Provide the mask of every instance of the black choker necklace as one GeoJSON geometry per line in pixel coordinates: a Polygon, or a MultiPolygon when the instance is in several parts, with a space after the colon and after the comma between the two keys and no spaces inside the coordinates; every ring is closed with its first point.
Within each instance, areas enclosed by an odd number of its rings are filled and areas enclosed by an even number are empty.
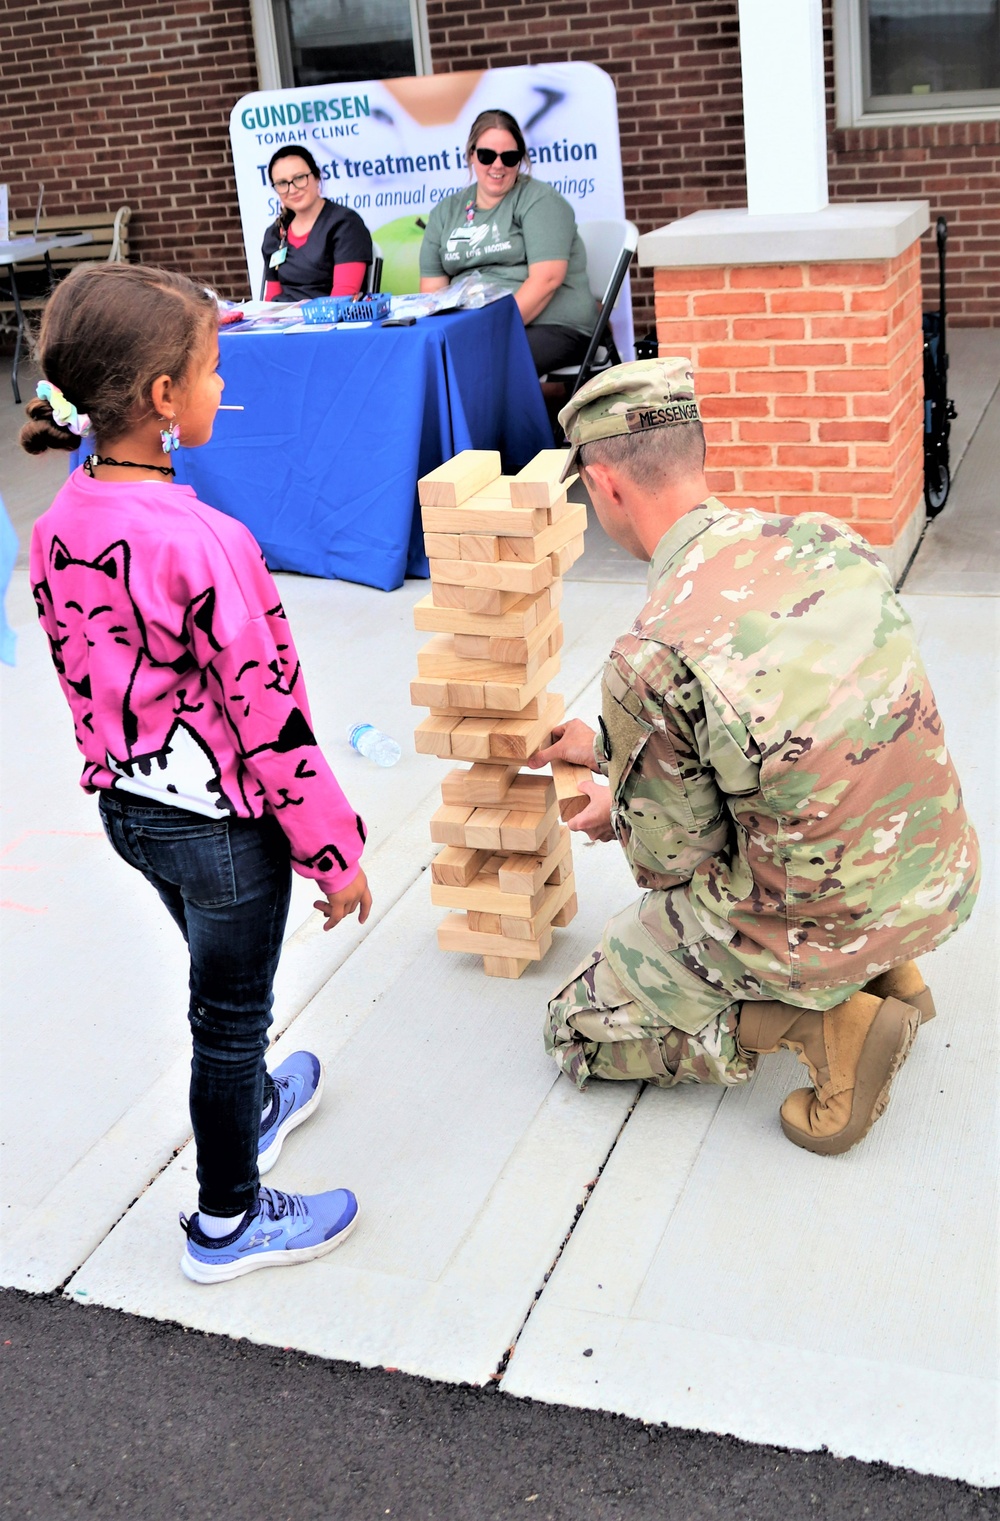
{"type": "Polygon", "coordinates": [[[115,460],[109,457],[102,457],[94,454],[87,457],[84,462],[84,468],[89,477],[94,478],[94,465],[119,467],[124,468],[134,468],[159,472],[169,479],[175,476],[175,468],[166,465],[162,466],[115,460]]]}

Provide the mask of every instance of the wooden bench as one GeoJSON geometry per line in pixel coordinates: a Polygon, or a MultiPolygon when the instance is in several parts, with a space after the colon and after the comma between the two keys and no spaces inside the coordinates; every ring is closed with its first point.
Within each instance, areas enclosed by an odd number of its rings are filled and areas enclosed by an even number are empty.
{"type": "MultiPolygon", "coordinates": [[[[132,208],[122,206],[113,212],[96,211],[47,216],[39,219],[37,231],[39,239],[88,233],[91,237],[86,243],[51,249],[47,255],[26,258],[0,270],[0,291],[12,299],[0,299],[0,330],[14,328],[16,335],[11,380],[15,402],[19,404],[18,367],[25,331],[25,312],[41,310],[55,284],[81,262],[127,262],[129,257],[128,230],[132,208]],[[11,295],[15,280],[21,315],[11,295]]],[[[34,221],[24,220],[11,222],[11,237],[29,237],[35,232],[34,221]]]]}
{"type": "MultiPolygon", "coordinates": [[[[38,234],[39,238],[86,233],[92,234],[90,243],[52,250],[49,257],[53,278],[58,282],[80,262],[127,262],[129,258],[128,231],[132,208],[122,205],[115,212],[100,211],[44,216],[39,219],[38,234]]],[[[22,310],[40,310],[48,296],[46,262],[42,256],[17,262],[16,266],[22,310]]],[[[33,219],[11,220],[10,233],[13,238],[32,235],[34,227],[33,219]]],[[[0,300],[0,316],[6,318],[16,313],[12,300],[0,300]]]]}

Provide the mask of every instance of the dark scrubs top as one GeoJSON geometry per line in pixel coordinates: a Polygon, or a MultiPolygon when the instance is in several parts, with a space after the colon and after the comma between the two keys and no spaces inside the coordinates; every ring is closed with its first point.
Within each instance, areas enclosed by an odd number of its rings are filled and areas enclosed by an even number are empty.
{"type": "Polygon", "coordinates": [[[362,219],[352,210],[327,200],[302,247],[296,248],[286,241],[287,254],[283,262],[275,268],[270,267],[270,258],[283,243],[275,224],[268,227],[262,243],[266,280],[280,282],[279,301],[293,301],[329,296],[331,292],[334,265],[355,262],[371,264],[373,256],[371,237],[362,219]]]}

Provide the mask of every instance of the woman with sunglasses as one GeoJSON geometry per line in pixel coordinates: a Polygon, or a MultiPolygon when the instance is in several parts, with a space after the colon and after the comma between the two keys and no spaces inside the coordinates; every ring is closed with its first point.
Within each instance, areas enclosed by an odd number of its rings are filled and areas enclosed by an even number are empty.
{"type": "Polygon", "coordinates": [[[538,375],[582,359],[595,318],[595,305],[586,274],[586,256],[570,204],[548,184],[530,178],[530,164],[524,138],[516,119],[504,110],[487,110],[474,120],[467,143],[466,158],[474,177],[472,185],[441,200],[430,213],[420,253],[421,292],[432,292],[446,287],[455,277],[474,271],[509,287],[521,312],[538,375]]]}
{"type": "Polygon", "coordinates": [[[319,166],[307,148],[279,148],[268,164],[268,177],[282,204],[282,211],[265,234],[262,245],[265,270],[264,300],[284,302],[327,296],[356,296],[361,290],[373,256],[371,236],[357,213],[322,197],[319,166]]]}

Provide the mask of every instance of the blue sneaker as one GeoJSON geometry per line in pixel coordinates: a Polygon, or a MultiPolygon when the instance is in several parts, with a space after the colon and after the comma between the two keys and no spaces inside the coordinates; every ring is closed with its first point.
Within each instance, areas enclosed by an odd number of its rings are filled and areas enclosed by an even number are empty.
{"type": "Polygon", "coordinates": [[[193,1282],[205,1284],[229,1280],[266,1267],[287,1266],[314,1259],[334,1249],[351,1233],[358,1219],[357,1198],[347,1189],[338,1189],[311,1196],[284,1193],[262,1186],[255,1209],[248,1211],[232,1234],[217,1240],[205,1236],[199,1228],[197,1213],[188,1220],[182,1213],[179,1218],[188,1239],[180,1264],[183,1273],[193,1282]]]}
{"type": "Polygon", "coordinates": [[[271,1075],[275,1086],[271,1106],[261,1123],[258,1160],[258,1174],[266,1174],[277,1161],[285,1137],[308,1118],[319,1104],[323,1086],[323,1068],[318,1058],[309,1052],[301,1051],[288,1056],[271,1075]]]}

